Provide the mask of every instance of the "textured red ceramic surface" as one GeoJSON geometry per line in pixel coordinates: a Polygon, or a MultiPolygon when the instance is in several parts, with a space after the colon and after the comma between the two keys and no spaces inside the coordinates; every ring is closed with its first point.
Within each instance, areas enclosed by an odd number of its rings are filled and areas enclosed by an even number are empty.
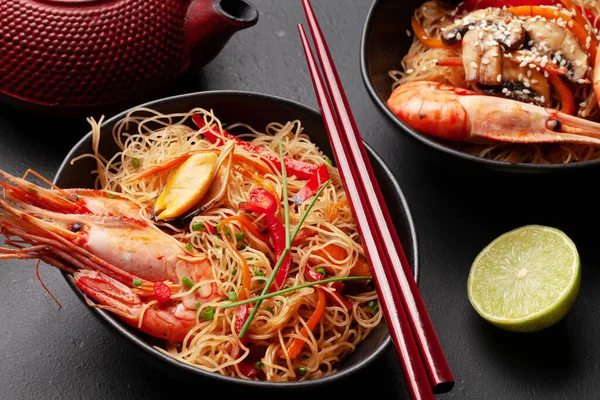
{"type": "MultiPolygon", "coordinates": [[[[39,105],[61,107],[87,107],[122,101],[159,88],[185,70],[190,64],[193,53],[198,58],[197,46],[206,44],[211,33],[220,36],[214,40],[226,41],[234,31],[246,27],[217,14],[212,0],[0,0],[0,93],[12,98],[39,105]],[[222,35],[230,30],[230,35],[222,35]]],[[[193,64],[202,64],[217,53],[224,43],[216,43],[216,51],[207,51],[205,59],[196,59],[193,64]]]]}

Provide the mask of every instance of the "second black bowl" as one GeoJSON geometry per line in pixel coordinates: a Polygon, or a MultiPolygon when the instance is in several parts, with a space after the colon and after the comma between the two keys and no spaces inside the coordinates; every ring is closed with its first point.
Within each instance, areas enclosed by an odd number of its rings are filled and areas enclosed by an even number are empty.
{"type": "MultiPolygon", "coordinates": [[[[415,11],[425,0],[404,1],[392,0],[374,0],[367,17],[363,31],[361,47],[361,72],[364,83],[370,96],[379,110],[395,127],[400,132],[413,138],[427,154],[426,158],[435,160],[439,164],[455,167],[464,172],[507,175],[514,176],[515,174],[524,175],[565,176],[570,176],[574,173],[592,172],[597,173],[600,169],[600,159],[567,164],[539,165],[524,163],[514,163],[485,159],[462,152],[417,131],[408,126],[389,109],[386,102],[390,95],[393,81],[387,73],[391,70],[399,69],[401,61],[411,46],[414,35],[407,36],[407,31],[412,32],[411,19],[415,11]]],[[[458,0],[448,0],[448,2],[458,4],[458,0]]]]}

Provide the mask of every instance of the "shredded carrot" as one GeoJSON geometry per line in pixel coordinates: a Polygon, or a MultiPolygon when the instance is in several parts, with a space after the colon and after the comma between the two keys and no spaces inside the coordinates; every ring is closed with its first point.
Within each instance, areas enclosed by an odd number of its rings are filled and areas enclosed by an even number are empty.
{"type": "Polygon", "coordinates": [[[36,276],[38,280],[44,289],[48,294],[55,302],[58,306],[59,308],[63,308],[60,302],[55,298],[51,292],[44,283],[39,273],[39,268],[41,260],[38,260],[36,264],[36,276]]]}
{"type": "Polygon", "coordinates": [[[586,43],[589,37],[590,39],[590,46],[588,50],[592,61],[595,60],[597,50],[594,38],[590,36],[586,29],[582,25],[565,13],[561,11],[558,11],[554,8],[538,6],[518,6],[506,9],[516,16],[540,16],[545,18],[548,20],[553,20],[561,18],[565,21],[568,28],[576,37],[583,48],[586,49],[586,43]]]}
{"type": "Polygon", "coordinates": [[[138,174],[132,175],[124,179],[125,182],[129,183],[138,181],[143,179],[154,174],[164,171],[170,168],[178,165],[184,162],[190,157],[197,152],[189,152],[184,154],[170,160],[161,165],[149,168],[146,170],[138,174]]]}
{"type": "Polygon", "coordinates": [[[262,174],[265,174],[270,173],[270,170],[265,167],[264,165],[257,161],[253,159],[242,154],[236,153],[235,153],[233,157],[234,157],[234,162],[247,164],[247,165],[251,166],[257,171],[262,174]]]}
{"type": "Polygon", "coordinates": [[[411,22],[412,27],[416,37],[426,46],[430,48],[452,48],[446,45],[439,39],[433,38],[429,36],[426,32],[418,19],[413,15],[411,22]]]}
{"type": "MultiPolygon", "coordinates": [[[[334,244],[329,244],[324,247],[325,248],[314,250],[309,258],[309,263],[317,263],[321,262],[313,257],[318,257],[331,260],[337,262],[344,260],[348,255],[346,250],[339,246],[334,244]]],[[[371,276],[369,264],[363,256],[359,256],[356,262],[352,267],[350,271],[351,276],[371,276]]],[[[334,271],[328,267],[324,267],[328,273],[334,273],[334,271]]]]}
{"type": "Polygon", "coordinates": [[[238,295],[238,301],[244,300],[248,298],[250,294],[251,283],[251,279],[250,270],[247,262],[245,259],[227,238],[225,231],[225,227],[228,223],[227,218],[220,224],[220,231],[222,239],[226,245],[228,249],[232,252],[237,259],[240,265],[242,272],[242,289],[238,295]]]}
{"type": "MultiPolygon", "coordinates": [[[[571,0],[560,0],[567,10],[569,10],[575,13],[574,20],[583,27],[585,27],[589,24],[583,16],[579,7],[576,7],[571,0]]],[[[592,35],[592,41],[596,40],[595,39],[592,35]]]]}
{"type": "MultiPolygon", "coordinates": [[[[313,331],[321,319],[324,313],[326,305],[326,300],[325,291],[317,286],[316,290],[318,295],[318,300],[316,308],[306,324],[307,326],[302,328],[300,334],[304,337],[308,337],[308,330],[313,331]]],[[[296,358],[300,353],[306,341],[300,338],[294,338],[294,339],[287,349],[287,354],[290,359],[296,358]]],[[[279,354],[281,359],[285,359],[287,357],[283,351],[279,354]]]]}
{"type": "Polygon", "coordinates": [[[567,84],[557,75],[553,74],[549,74],[549,79],[557,91],[559,95],[561,102],[561,112],[571,115],[575,115],[575,109],[574,98],[573,94],[567,84]]]}
{"type": "Polygon", "coordinates": [[[260,232],[258,230],[254,225],[249,219],[242,215],[233,215],[235,216],[228,217],[223,220],[223,224],[227,224],[233,221],[237,221],[242,225],[254,236],[267,245],[269,244],[268,238],[260,232]]]}

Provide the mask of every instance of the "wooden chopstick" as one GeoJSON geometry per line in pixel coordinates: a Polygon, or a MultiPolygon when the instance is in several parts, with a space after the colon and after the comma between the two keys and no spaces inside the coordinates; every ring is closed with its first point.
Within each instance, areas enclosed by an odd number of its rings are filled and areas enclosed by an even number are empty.
{"type": "MultiPolygon", "coordinates": [[[[347,163],[355,169],[354,176],[360,178],[355,184],[363,190],[362,205],[371,214],[370,218],[374,225],[373,230],[379,239],[375,240],[384,251],[382,258],[386,259],[386,273],[398,291],[427,373],[434,392],[438,393],[448,391],[454,386],[454,379],[420,293],[413,278],[411,269],[400,242],[368,158],[367,154],[336,70],[329,50],[309,1],[303,0],[303,5],[316,50],[332,101],[328,97],[322,87],[322,79],[315,66],[316,75],[311,72],[316,91],[321,93],[328,101],[319,100],[323,112],[322,102],[327,103],[327,109],[333,104],[333,110],[323,118],[336,120],[336,124],[328,124],[328,129],[342,133],[337,144],[343,146],[347,163]],[[318,90],[315,82],[320,80],[321,84],[318,90]],[[334,111],[338,118],[333,117],[334,111]]],[[[305,45],[306,58],[312,58],[312,51],[305,45]]],[[[303,29],[299,27],[303,36],[303,29]]]]}

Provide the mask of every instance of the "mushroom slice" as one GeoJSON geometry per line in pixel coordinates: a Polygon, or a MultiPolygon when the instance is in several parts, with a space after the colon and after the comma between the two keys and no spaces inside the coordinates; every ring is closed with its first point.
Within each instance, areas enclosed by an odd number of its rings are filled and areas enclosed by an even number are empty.
{"type": "Polygon", "coordinates": [[[500,97],[504,97],[519,101],[546,107],[551,106],[551,88],[548,80],[543,73],[528,67],[521,67],[518,58],[511,55],[508,55],[502,58],[502,74],[500,86],[496,85],[492,86],[479,85],[479,89],[484,93],[500,97]]]}
{"type": "Polygon", "coordinates": [[[192,155],[173,172],[155,203],[153,213],[156,220],[171,220],[181,216],[188,212],[202,202],[206,195],[214,191],[213,187],[217,176],[221,166],[231,153],[235,144],[232,142],[221,151],[220,155],[214,151],[203,151],[192,155]]]}
{"type": "Polygon", "coordinates": [[[500,46],[497,42],[481,40],[479,38],[481,30],[478,28],[474,30],[470,30],[466,33],[462,43],[462,58],[465,71],[465,79],[470,82],[477,82],[488,86],[500,85],[501,81],[497,79],[502,74],[502,58],[500,46]]]}
{"type": "Polygon", "coordinates": [[[498,42],[503,46],[505,50],[518,49],[524,43],[526,35],[521,21],[508,11],[498,8],[487,8],[474,11],[452,24],[444,28],[441,37],[444,44],[450,46],[455,44],[463,38],[468,31],[478,27],[482,29],[479,39],[498,42]]]}
{"type": "Polygon", "coordinates": [[[548,62],[552,62],[561,67],[566,67],[569,71],[566,77],[573,82],[577,82],[582,79],[586,79],[589,65],[589,56],[588,52],[584,50],[573,33],[569,29],[564,28],[557,24],[536,17],[525,20],[525,28],[529,37],[529,45],[532,51],[542,57],[544,56],[548,58],[548,62]]]}

